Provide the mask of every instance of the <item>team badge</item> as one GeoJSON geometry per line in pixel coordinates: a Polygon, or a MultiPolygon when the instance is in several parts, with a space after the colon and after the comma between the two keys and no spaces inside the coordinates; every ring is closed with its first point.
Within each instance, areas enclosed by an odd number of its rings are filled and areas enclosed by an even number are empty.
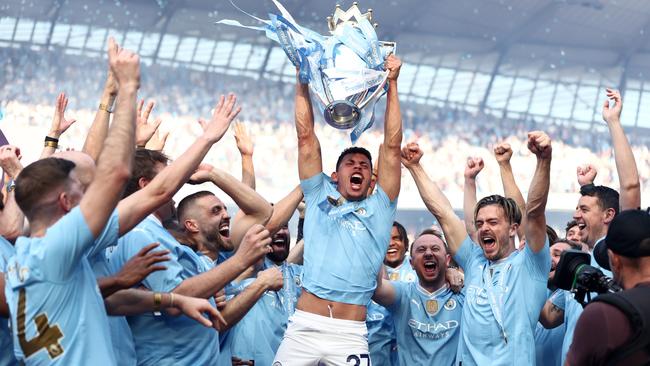
{"type": "Polygon", "coordinates": [[[439,310],[439,306],[437,300],[427,300],[425,306],[426,311],[431,315],[435,315],[438,311],[439,310]]]}
{"type": "Polygon", "coordinates": [[[389,276],[389,280],[394,281],[398,281],[400,277],[398,272],[391,272],[389,276]]]}
{"type": "Polygon", "coordinates": [[[302,285],[301,278],[299,276],[295,276],[294,279],[294,281],[297,287],[302,287],[302,285]]]}
{"type": "Polygon", "coordinates": [[[365,208],[361,207],[357,209],[356,212],[357,213],[362,216],[365,216],[367,212],[365,208]]]}
{"type": "Polygon", "coordinates": [[[406,278],[406,282],[415,282],[416,278],[414,274],[410,273],[408,274],[407,274],[406,278]]]}
{"type": "Polygon", "coordinates": [[[449,311],[450,311],[455,309],[457,305],[456,301],[454,299],[450,299],[445,303],[444,308],[449,311]]]}

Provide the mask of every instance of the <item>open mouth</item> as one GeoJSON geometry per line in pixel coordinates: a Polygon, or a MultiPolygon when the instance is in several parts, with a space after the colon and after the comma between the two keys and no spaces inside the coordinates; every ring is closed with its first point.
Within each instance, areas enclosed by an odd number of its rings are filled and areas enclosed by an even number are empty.
{"type": "Polygon", "coordinates": [[[388,248],[387,254],[396,254],[398,252],[397,249],[393,248],[389,249],[388,248]]]}
{"type": "Polygon", "coordinates": [[[223,237],[228,238],[230,233],[230,228],[229,223],[225,223],[221,225],[219,229],[219,234],[223,237]]]}
{"type": "Polygon", "coordinates": [[[350,183],[352,188],[356,190],[361,189],[361,185],[363,181],[363,176],[359,173],[354,173],[350,178],[350,183]]]}
{"type": "Polygon", "coordinates": [[[436,262],[434,261],[425,261],[424,264],[424,269],[425,273],[430,274],[434,273],[436,270],[438,266],[436,262]]]}
{"type": "Polygon", "coordinates": [[[483,246],[486,250],[490,250],[495,248],[496,246],[496,241],[493,237],[489,236],[482,236],[481,239],[483,246]]]}
{"type": "Polygon", "coordinates": [[[581,232],[582,231],[586,228],[586,224],[582,223],[580,223],[578,224],[578,228],[581,232]]]}

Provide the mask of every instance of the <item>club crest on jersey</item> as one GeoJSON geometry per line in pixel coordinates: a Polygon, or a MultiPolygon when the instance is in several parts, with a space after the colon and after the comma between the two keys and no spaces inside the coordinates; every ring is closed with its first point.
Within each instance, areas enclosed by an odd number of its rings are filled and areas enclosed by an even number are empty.
{"type": "Polygon", "coordinates": [[[450,299],[445,303],[444,308],[449,311],[456,309],[457,303],[454,299],[450,299]]]}
{"type": "Polygon", "coordinates": [[[302,287],[302,282],[300,276],[295,276],[294,279],[295,285],[298,287],[302,287]]]}
{"type": "Polygon", "coordinates": [[[365,208],[361,207],[357,209],[354,211],[358,214],[362,216],[365,216],[367,212],[365,208]]]}
{"type": "Polygon", "coordinates": [[[437,300],[427,300],[425,304],[425,308],[428,314],[433,315],[437,314],[439,307],[437,300]]]}

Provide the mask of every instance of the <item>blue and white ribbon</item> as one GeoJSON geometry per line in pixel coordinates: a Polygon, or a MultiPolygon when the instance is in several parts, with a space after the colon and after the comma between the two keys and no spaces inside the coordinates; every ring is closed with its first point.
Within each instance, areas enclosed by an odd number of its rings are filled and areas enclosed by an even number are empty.
{"type": "Polygon", "coordinates": [[[386,76],[383,66],[385,58],[394,51],[394,46],[390,46],[378,41],[374,28],[366,18],[360,17],[355,27],[349,23],[339,24],[333,35],[327,37],[299,25],[278,0],[272,0],[281,14],[269,14],[269,20],[264,20],[247,13],[233,4],[239,10],[260,22],[264,26],[248,26],[234,20],[222,20],[217,23],[265,32],[267,38],[279,43],[289,59],[299,70],[299,82],[309,84],[312,91],[317,97],[319,110],[323,113],[325,107],[335,100],[346,100],[356,104],[361,110],[361,119],[350,134],[353,145],[357,141],[361,134],[373,125],[375,104],[387,91],[386,76]]]}

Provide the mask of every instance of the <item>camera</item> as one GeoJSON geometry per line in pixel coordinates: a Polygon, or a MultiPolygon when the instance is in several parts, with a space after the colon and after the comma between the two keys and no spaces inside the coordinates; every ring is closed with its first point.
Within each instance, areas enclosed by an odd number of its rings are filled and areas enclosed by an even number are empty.
{"type": "Polygon", "coordinates": [[[591,299],[591,293],[597,293],[599,294],[620,292],[623,289],[610,278],[604,275],[600,269],[589,265],[591,258],[590,254],[577,250],[567,250],[562,253],[559,263],[556,268],[555,275],[550,285],[573,293],[576,300],[584,307],[591,299]]]}

